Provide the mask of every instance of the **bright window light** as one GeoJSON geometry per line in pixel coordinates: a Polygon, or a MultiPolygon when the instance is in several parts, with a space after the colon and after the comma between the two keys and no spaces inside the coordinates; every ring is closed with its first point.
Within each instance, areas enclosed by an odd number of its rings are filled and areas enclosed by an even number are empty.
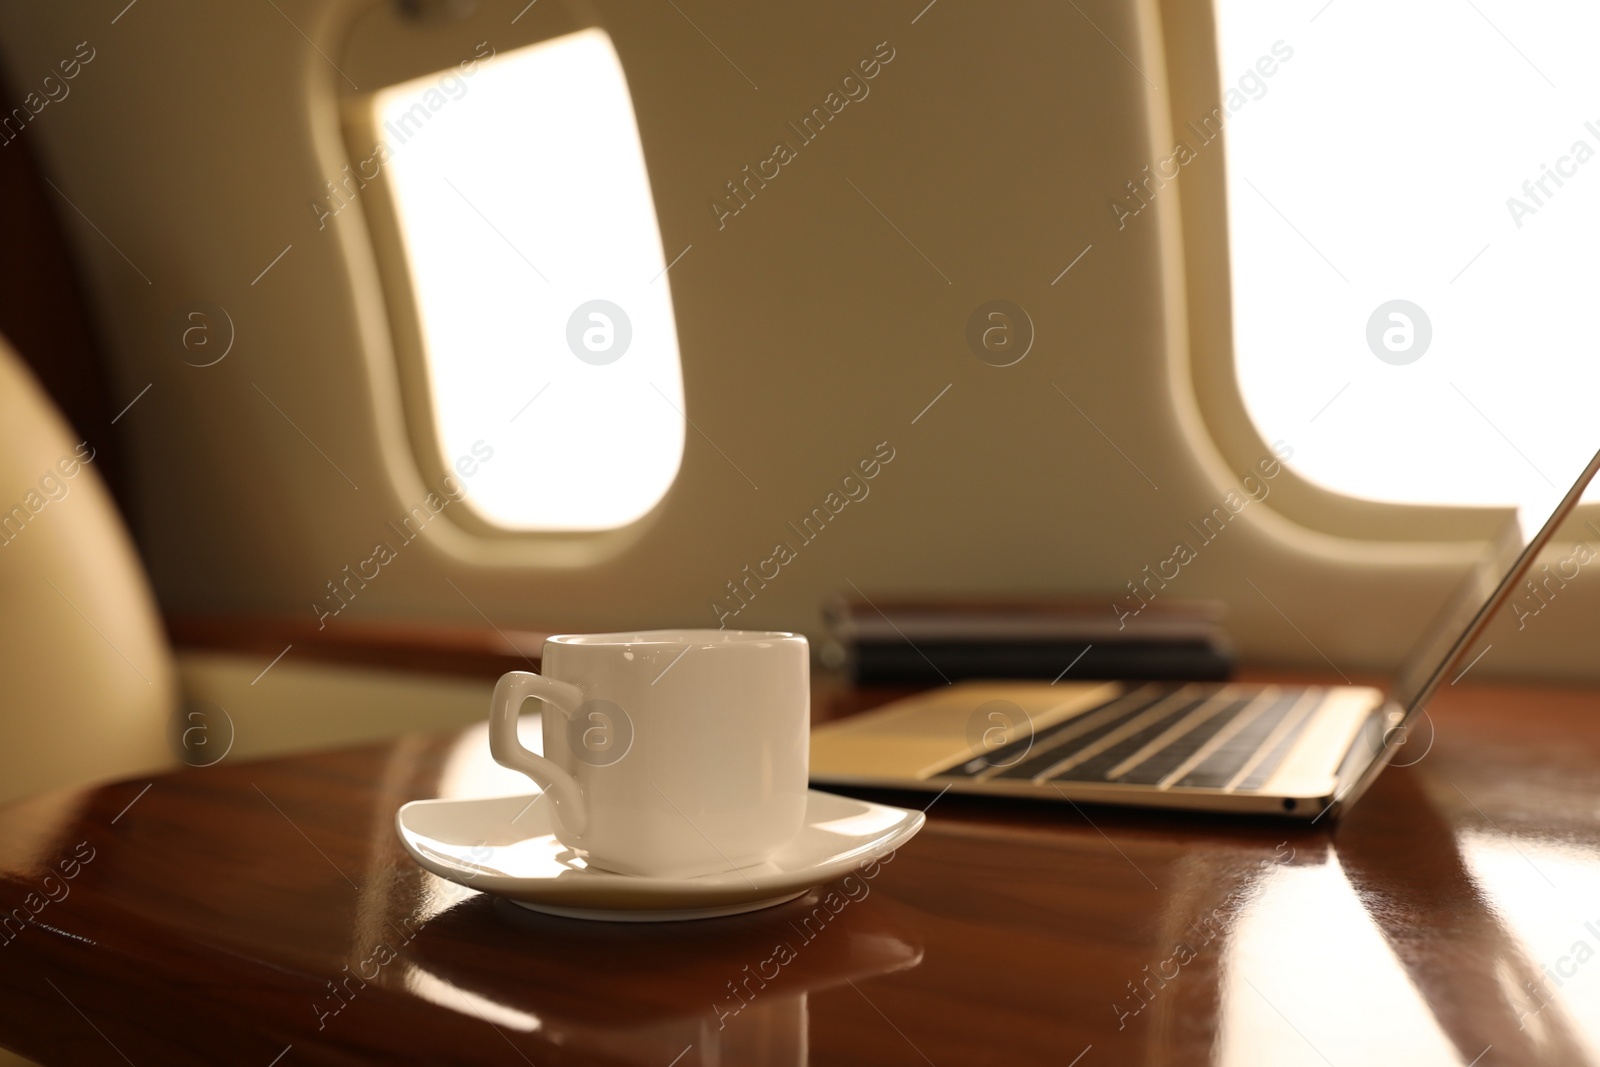
{"type": "Polygon", "coordinates": [[[440,447],[447,467],[492,448],[492,461],[467,464],[475,473],[461,479],[468,503],[489,522],[519,530],[596,530],[622,526],[641,517],[662,499],[679,469],[684,443],[684,401],[669,283],[644,158],[623,70],[607,35],[592,28],[378,92],[374,101],[378,137],[388,149],[383,166],[395,201],[417,304],[440,447]]]}
{"type": "MultiPolygon", "coordinates": [[[[1226,138],[1237,373],[1246,405],[1264,438],[1293,446],[1292,466],[1312,481],[1340,493],[1388,502],[1514,504],[1566,488],[1600,444],[1593,406],[1600,384],[1592,311],[1600,280],[1592,239],[1600,230],[1600,73],[1591,49],[1600,36],[1600,6],[1578,0],[1531,4],[1507,0],[1292,0],[1217,0],[1226,138]]],[[[1199,152],[1210,151],[1184,121],[1203,117],[1175,115],[1180,134],[1199,152]]]]}

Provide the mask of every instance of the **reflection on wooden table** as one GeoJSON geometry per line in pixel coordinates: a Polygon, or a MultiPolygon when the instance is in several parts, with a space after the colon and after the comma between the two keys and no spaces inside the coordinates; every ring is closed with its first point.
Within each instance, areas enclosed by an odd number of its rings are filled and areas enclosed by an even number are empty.
{"type": "Polygon", "coordinates": [[[481,731],[253,763],[231,763],[36,799],[0,812],[1,1039],[23,1052],[71,1063],[358,1062],[728,1064],[1085,1064],[1562,1064],[1594,1061],[1600,1041],[1600,851],[1599,692],[1463,686],[1438,701],[1435,746],[1414,766],[1392,768],[1337,828],[943,797],[931,805],[929,826],[869,882],[838,883],[778,908],[723,920],[649,926],[597,924],[533,914],[422,872],[403,853],[392,829],[396,807],[416,797],[517,791],[486,758],[481,731]]]}

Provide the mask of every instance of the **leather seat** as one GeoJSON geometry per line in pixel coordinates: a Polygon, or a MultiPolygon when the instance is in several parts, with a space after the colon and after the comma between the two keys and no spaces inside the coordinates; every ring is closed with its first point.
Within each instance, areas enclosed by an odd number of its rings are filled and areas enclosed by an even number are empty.
{"type": "MultiPolygon", "coordinates": [[[[176,674],[154,599],[134,547],[92,458],[9,344],[0,337],[0,606],[0,676],[6,683],[0,694],[0,804],[43,790],[172,766],[177,762],[166,740],[175,705],[176,674]]],[[[26,1067],[28,1062],[0,1048],[0,1067],[26,1067]]]]}
{"type": "Polygon", "coordinates": [[[0,605],[0,676],[7,682],[0,694],[0,804],[42,790],[173,766],[177,761],[166,740],[176,701],[176,672],[154,599],[135,548],[93,461],[93,449],[82,444],[9,344],[0,338],[0,605]]]}
{"type": "MultiPolygon", "coordinates": [[[[0,805],[39,792],[178,767],[172,729],[181,692],[223,704],[242,735],[233,758],[376,739],[405,731],[455,729],[482,718],[492,684],[488,680],[443,678],[315,664],[282,663],[261,686],[259,658],[209,654],[174,655],[136,548],[98,471],[91,449],[80,440],[7,341],[0,340],[0,676],[0,805]]],[[[29,1062],[0,1047],[0,1067],[29,1067],[29,1062]]]]}

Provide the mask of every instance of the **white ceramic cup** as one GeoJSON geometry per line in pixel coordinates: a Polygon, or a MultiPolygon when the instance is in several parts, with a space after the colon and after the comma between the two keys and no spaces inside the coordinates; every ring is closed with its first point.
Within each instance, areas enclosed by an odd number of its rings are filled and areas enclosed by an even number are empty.
{"type": "Polygon", "coordinates": [[[556,838],[592,865],[622,874],[686,878],[743,867],[766,860],[798,834],[806,807],[809,741],[809,651],[805,637],[790,633],[716,630],[665,630],[644,632],[553,636],[543,646],[542,674],[514,671],[500,678],[493,696],[489,730],[493,759],[540,784],[553,808],[556,838]],[[543,756],[528,750],[517,741],[517,717],[526,698],[543,701],[543,756]]]}

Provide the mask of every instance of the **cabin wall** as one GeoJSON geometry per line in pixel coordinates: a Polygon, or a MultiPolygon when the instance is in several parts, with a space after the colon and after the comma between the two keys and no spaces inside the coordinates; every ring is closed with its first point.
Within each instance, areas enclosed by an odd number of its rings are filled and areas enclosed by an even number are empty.
{"type": "MultiPolygon", "coordinates": [[[[1171,145],[1162,26],[1152,5],[1110,0],[992,6],[941,3],[762,5],[710,0],[681,5],[595,2],[591,16],[611,34],[630,78],[668,259],[692,245],[671,272],[691,429],[678,483],[636,530],[572,553],[533,536],[483,544],[443,513],[418,540],[403,544],[392,527],[428,494],[400,408],[398,374],[360,203],[320,231],[309,205],[343,162],[336,114],[342,76],[321,53],[336,58],[369,0],[279,0],[274,4],[97,2],[0,8],[0,51],[20,93],[86,44],[91,51],[65,98],[46,107],[23,130],[54,182],[114,366],[113,410],[152,386],[118,422],[136,492],[135,531],[165,609],[319,614],[335,604],[328,589],[385,542],[397,553],[326,625],[361,615],[583,630],[693,624],[820,631],[819,603],[829,594],[1072,594],[1115,602],[1187,540],[1199,548],[1157,596],[1224,599],[1243,659],[1353,672],[1388,667],[1403,653],[1476,546],[1470,543],[1371,544],[1314,532],[1262,501],[1244,508],[1208,543],[1190,527],[1221,506],[1244,472],[1213,444],[1192,393],[1181,212],[1220,213],[1223,205],[1172,185],[1123,227],[1110,203],[1171,145]],[[1021,304],[1037,330],[1031,352],[1013,367],[988,366],[967,347],[968,318],[993,298],[1021,304]],[[232,352],[213,368],[187,366],[174,344],[172,321],[197,299],[225,308],[236,334],[232,352]],[[857,61],[892,50],[864,97],[803,146],[788,125],[822,103],[857,61]],[[798,157],[734,216],[710,206],[779,139],[796,143],[798,157]],[[862,461],[878,458],[880,472],[811,542],[794,531],[862,461]],[[783,543],[795,557],[739,600],[729,592],[783,543]]],[[[1581,640],[1597,594],[1580,579],[1525,633],[1508,632],[1485,672],[1600,673],[1581,640]]],[[[479,6],[491,45],[522,3],[479,6]]]]}

